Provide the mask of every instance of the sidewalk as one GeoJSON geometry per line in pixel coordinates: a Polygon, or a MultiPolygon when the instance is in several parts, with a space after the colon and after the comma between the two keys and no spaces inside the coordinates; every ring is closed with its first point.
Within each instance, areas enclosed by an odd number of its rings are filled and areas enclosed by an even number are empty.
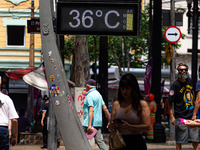
{"type": "MultiPolygon", "coordinates": [[[[164,143],[147,143],[147,146],[148,150],[176,150],[174,143],[173,145],[171,145],[164,143]]],[[[11,150],[41,150],[41,148],[39,148],[43,145],[15,145],[17,146],[11,147],[11,150]]],[[[183,145],[182,146],[182,150],[193,150],[192,144],[185,144],[183,145]]],[[[66,150],[64,146],[60,146],[57,150],[66,150]]],[[[91,148],[94,150],[99,150],[98,146],[96,145],[91,148]]],[[[44,149],[42,150],[46,150],[48,149],[44,149]]]]}

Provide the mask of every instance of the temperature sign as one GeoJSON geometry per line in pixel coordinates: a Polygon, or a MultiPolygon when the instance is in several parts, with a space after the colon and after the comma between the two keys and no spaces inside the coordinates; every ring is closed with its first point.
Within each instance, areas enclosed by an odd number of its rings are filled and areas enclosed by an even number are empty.
{"type": "Polygon", "coordinates": [[[131,3],[118,3],[114,4],[106,3],[69,3],[59,2],[57,6],[57,33],[60,34],[71,34],[94,35],[126,35],[137,36],[139,32],[139,21],[140,17],[139,4],[131,3]]]}

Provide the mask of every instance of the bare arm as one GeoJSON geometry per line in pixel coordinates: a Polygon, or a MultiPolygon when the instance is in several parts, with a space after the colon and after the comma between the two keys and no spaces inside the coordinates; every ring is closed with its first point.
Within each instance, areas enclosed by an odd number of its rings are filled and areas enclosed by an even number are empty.
{"type": "Polygon", "coordinates": [[[42,114],[41,125],[44,126],[44,119],[46,115],[46,111],[45,110],[42,114]]]}
{"type": "Polygon", "coordinates": [[[172,103],[170,102],[168,103],[169,107],[169,112],[171,120],[172,125],[176,125],[175,124],[174,121],[175,123],[175,118],[173,114],[172,107],[172,103]]]}
{"type": "Polygon", "coordinates": [[[92,132],[91,126],[93,118],[94,108],[90,106],[89,109],[89,115],[88,126],[87,130],[88,132],[92,132]]]}
{"type": "Polygon", "coordinates": [[[195,120],[196,118],[196,116],[200,106],[200,91],[198,91],[195,103],[195,106],[192,118],[192,120],[195,120]]]}
{"type": "Polygon", "coordinates": [[[11,119],[13,132],[13,137],[12,135],[11,142],[12,146],[16,145],[17,143],[18,130],[18,126],[17,119],[11,119]]]}
{"type": "Polygon", "coordinates": [[[11,131],[12,127],[12,122],[13,121],[9,120],[9,124],[8,128],[9,132],[9,139],[10,139],[12,135],[11,131]]]}
{"type": "Polygon", "coordinates": [[[106,105],[103,105],[103,110],[108,120],[108,122],[107,129],[111,121],[110,113],[109,112],[106,105]]]}
{"type": "Polygon", "coordinates": [[[120,102],[117,101],[113,102],[113,103],[111,111],[111,123],[114,119],[115,121],[116,111],[119,105],[119,103],[120,102]]]}
{"type": "Polygon", "coordinates": [[[110,122],[111,122],[109,126],[109,129],[116,129],[117,127],[115,123],[113,123],[114,119],[115,121],[116,111],[119,105],[119,102],[118,101],[114,101],[112,105],[111,114],[111,118],[110,122]]]}

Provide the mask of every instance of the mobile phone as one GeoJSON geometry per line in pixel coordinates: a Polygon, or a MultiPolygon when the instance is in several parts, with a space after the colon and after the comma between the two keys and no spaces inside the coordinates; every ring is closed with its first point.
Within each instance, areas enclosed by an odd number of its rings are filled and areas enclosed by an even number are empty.
{"type": "Polygon", "coordinates": [[[121,119],[116,119],[115,118],[114,123],[119,123],[117,124],[122,123],[123,123],[121,119]]]}

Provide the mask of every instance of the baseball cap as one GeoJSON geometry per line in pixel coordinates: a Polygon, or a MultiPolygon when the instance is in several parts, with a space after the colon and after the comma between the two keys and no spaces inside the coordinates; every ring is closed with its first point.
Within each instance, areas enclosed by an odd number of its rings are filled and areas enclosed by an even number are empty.
{"type": "Polygon", "coordinates": [[[85,85],[87,85],[87,84],[91,86],[95,86],[96,85],[96,81],[93,79],[89,79],[86,83],[85,85]]]}
{"type": "Polygon", "coordinates": [[[48,100],[49,99],[47,95],[44,95],[43,100],[48,100]]]}

